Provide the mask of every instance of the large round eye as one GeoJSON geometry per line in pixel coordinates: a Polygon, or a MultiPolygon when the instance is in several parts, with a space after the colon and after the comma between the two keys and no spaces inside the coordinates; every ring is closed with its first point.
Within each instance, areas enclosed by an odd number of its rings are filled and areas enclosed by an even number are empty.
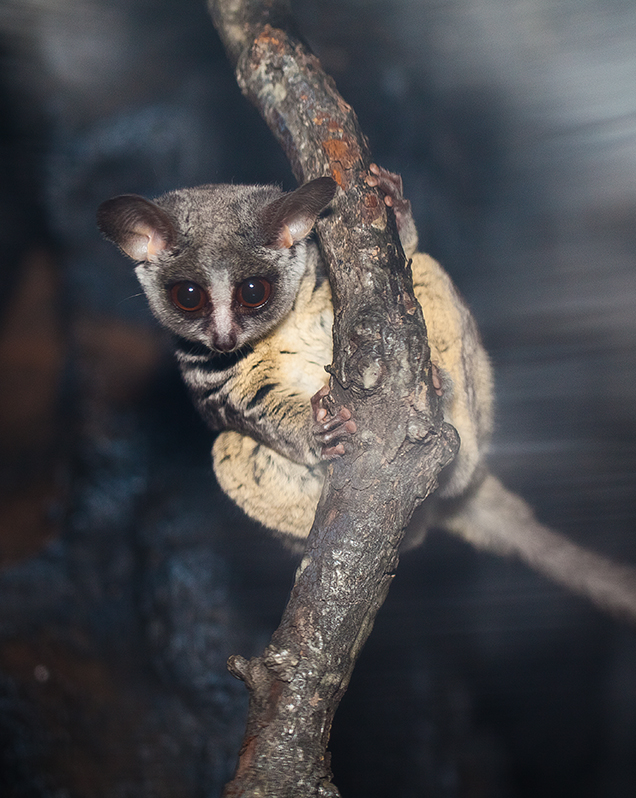
{"type": "Polygon", "coordinates": [[[199,311],[206,305],[208,300],[205,292],[200,286],[195,283],[185,281],[174,284],[169,291],[173,303],[178,309],[188,312],[194,312],[199,311]]]}
{"type": "Polygon", "coordinates": [[[263,277],[251,277],[240,284],[237,291],[237,299],[240,305],[247,308],[256,308],[265,304],[269,298],[271,293],[271,283],[263,277]]]}

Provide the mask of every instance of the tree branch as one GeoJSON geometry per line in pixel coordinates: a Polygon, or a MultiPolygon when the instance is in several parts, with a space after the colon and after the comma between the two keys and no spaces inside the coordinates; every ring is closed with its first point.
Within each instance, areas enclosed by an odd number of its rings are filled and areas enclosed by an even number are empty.
{"type": "Polygon", "coordinates": [[[356,117],[307,47],[293,35],[287,4],[246,0],[209,0],[210,13],[236,71],[241,90],[257,107],[283,147],[299,182],[329,173],[340,186],[331,214],[318,223],[319,240],[330,271],[335,314],[331,392],[335,403],[352,409],[358,428],[345,457],[332,462],[315,521],[282,621],[262,656],[248,661],[232,656],[229,669],[246,683],[251,696],[248,723],[235,778],[226,787],[225,796],[338,796],[331,782],[327,745],[333,716],[348,684],[356,660],[390,587],[398,562],[398,547],[414,508],[436,487],[437,473],[453,458],[459,443],[454,429],[443,423],[431,379],[428,344],[421,310],[413,295],[410,270],[406,267],[393,216],[377,193],[364,182],[371,158],[356,117]]]}

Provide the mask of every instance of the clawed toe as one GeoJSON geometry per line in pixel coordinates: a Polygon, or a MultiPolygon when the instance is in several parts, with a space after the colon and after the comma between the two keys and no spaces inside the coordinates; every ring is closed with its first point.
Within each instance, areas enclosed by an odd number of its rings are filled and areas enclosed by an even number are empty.
{"type": "Polygon", "coordinates": [[[331,412],[322,402],[330,394],[329,386],[324,386],[312,397],[311,402],[314,420],[312,431],[315,438],[321,447],[321,455],[323,459],[332,459],[343,455],[345,451],[342,439],[347,438],[356,432],[357,426],[349,409],[345,407],[340,408],[335,412],[331,412]]]}

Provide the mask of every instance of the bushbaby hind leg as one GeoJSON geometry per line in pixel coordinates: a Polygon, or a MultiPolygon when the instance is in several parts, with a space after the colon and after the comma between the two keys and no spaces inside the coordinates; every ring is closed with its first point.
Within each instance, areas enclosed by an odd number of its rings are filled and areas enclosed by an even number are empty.
{"type": "Polygon", "coordinates": [[[251,518],[273,530],[300,541],[309,534],[324,481],[323,465],[308,466],[294,462],[248,436],[234,431],[225,431],[218,435],[212,450],[214,471],[221,489],[251,518]]]}

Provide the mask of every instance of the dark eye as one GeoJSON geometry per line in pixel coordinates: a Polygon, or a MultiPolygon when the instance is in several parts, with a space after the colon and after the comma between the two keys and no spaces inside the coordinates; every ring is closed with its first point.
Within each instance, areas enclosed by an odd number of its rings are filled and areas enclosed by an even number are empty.
{"type": "Polygon", "coordinates": [[[195,283],[185,281],[174,284],[169,291],[173,303],[178,309],[189,312],[195,312],[201,310],[207,303],[207,296],[204,290],[200,286],[195,283]]]}
{"type": "Polygon", "coordinates": [[[271,293],[271,285],[269,281],[260,277],[249,278],[239,285],[237,293],[237,299],[240,305],[247,308],[256,308],[265,304],[269,298],[271,293]]]}

